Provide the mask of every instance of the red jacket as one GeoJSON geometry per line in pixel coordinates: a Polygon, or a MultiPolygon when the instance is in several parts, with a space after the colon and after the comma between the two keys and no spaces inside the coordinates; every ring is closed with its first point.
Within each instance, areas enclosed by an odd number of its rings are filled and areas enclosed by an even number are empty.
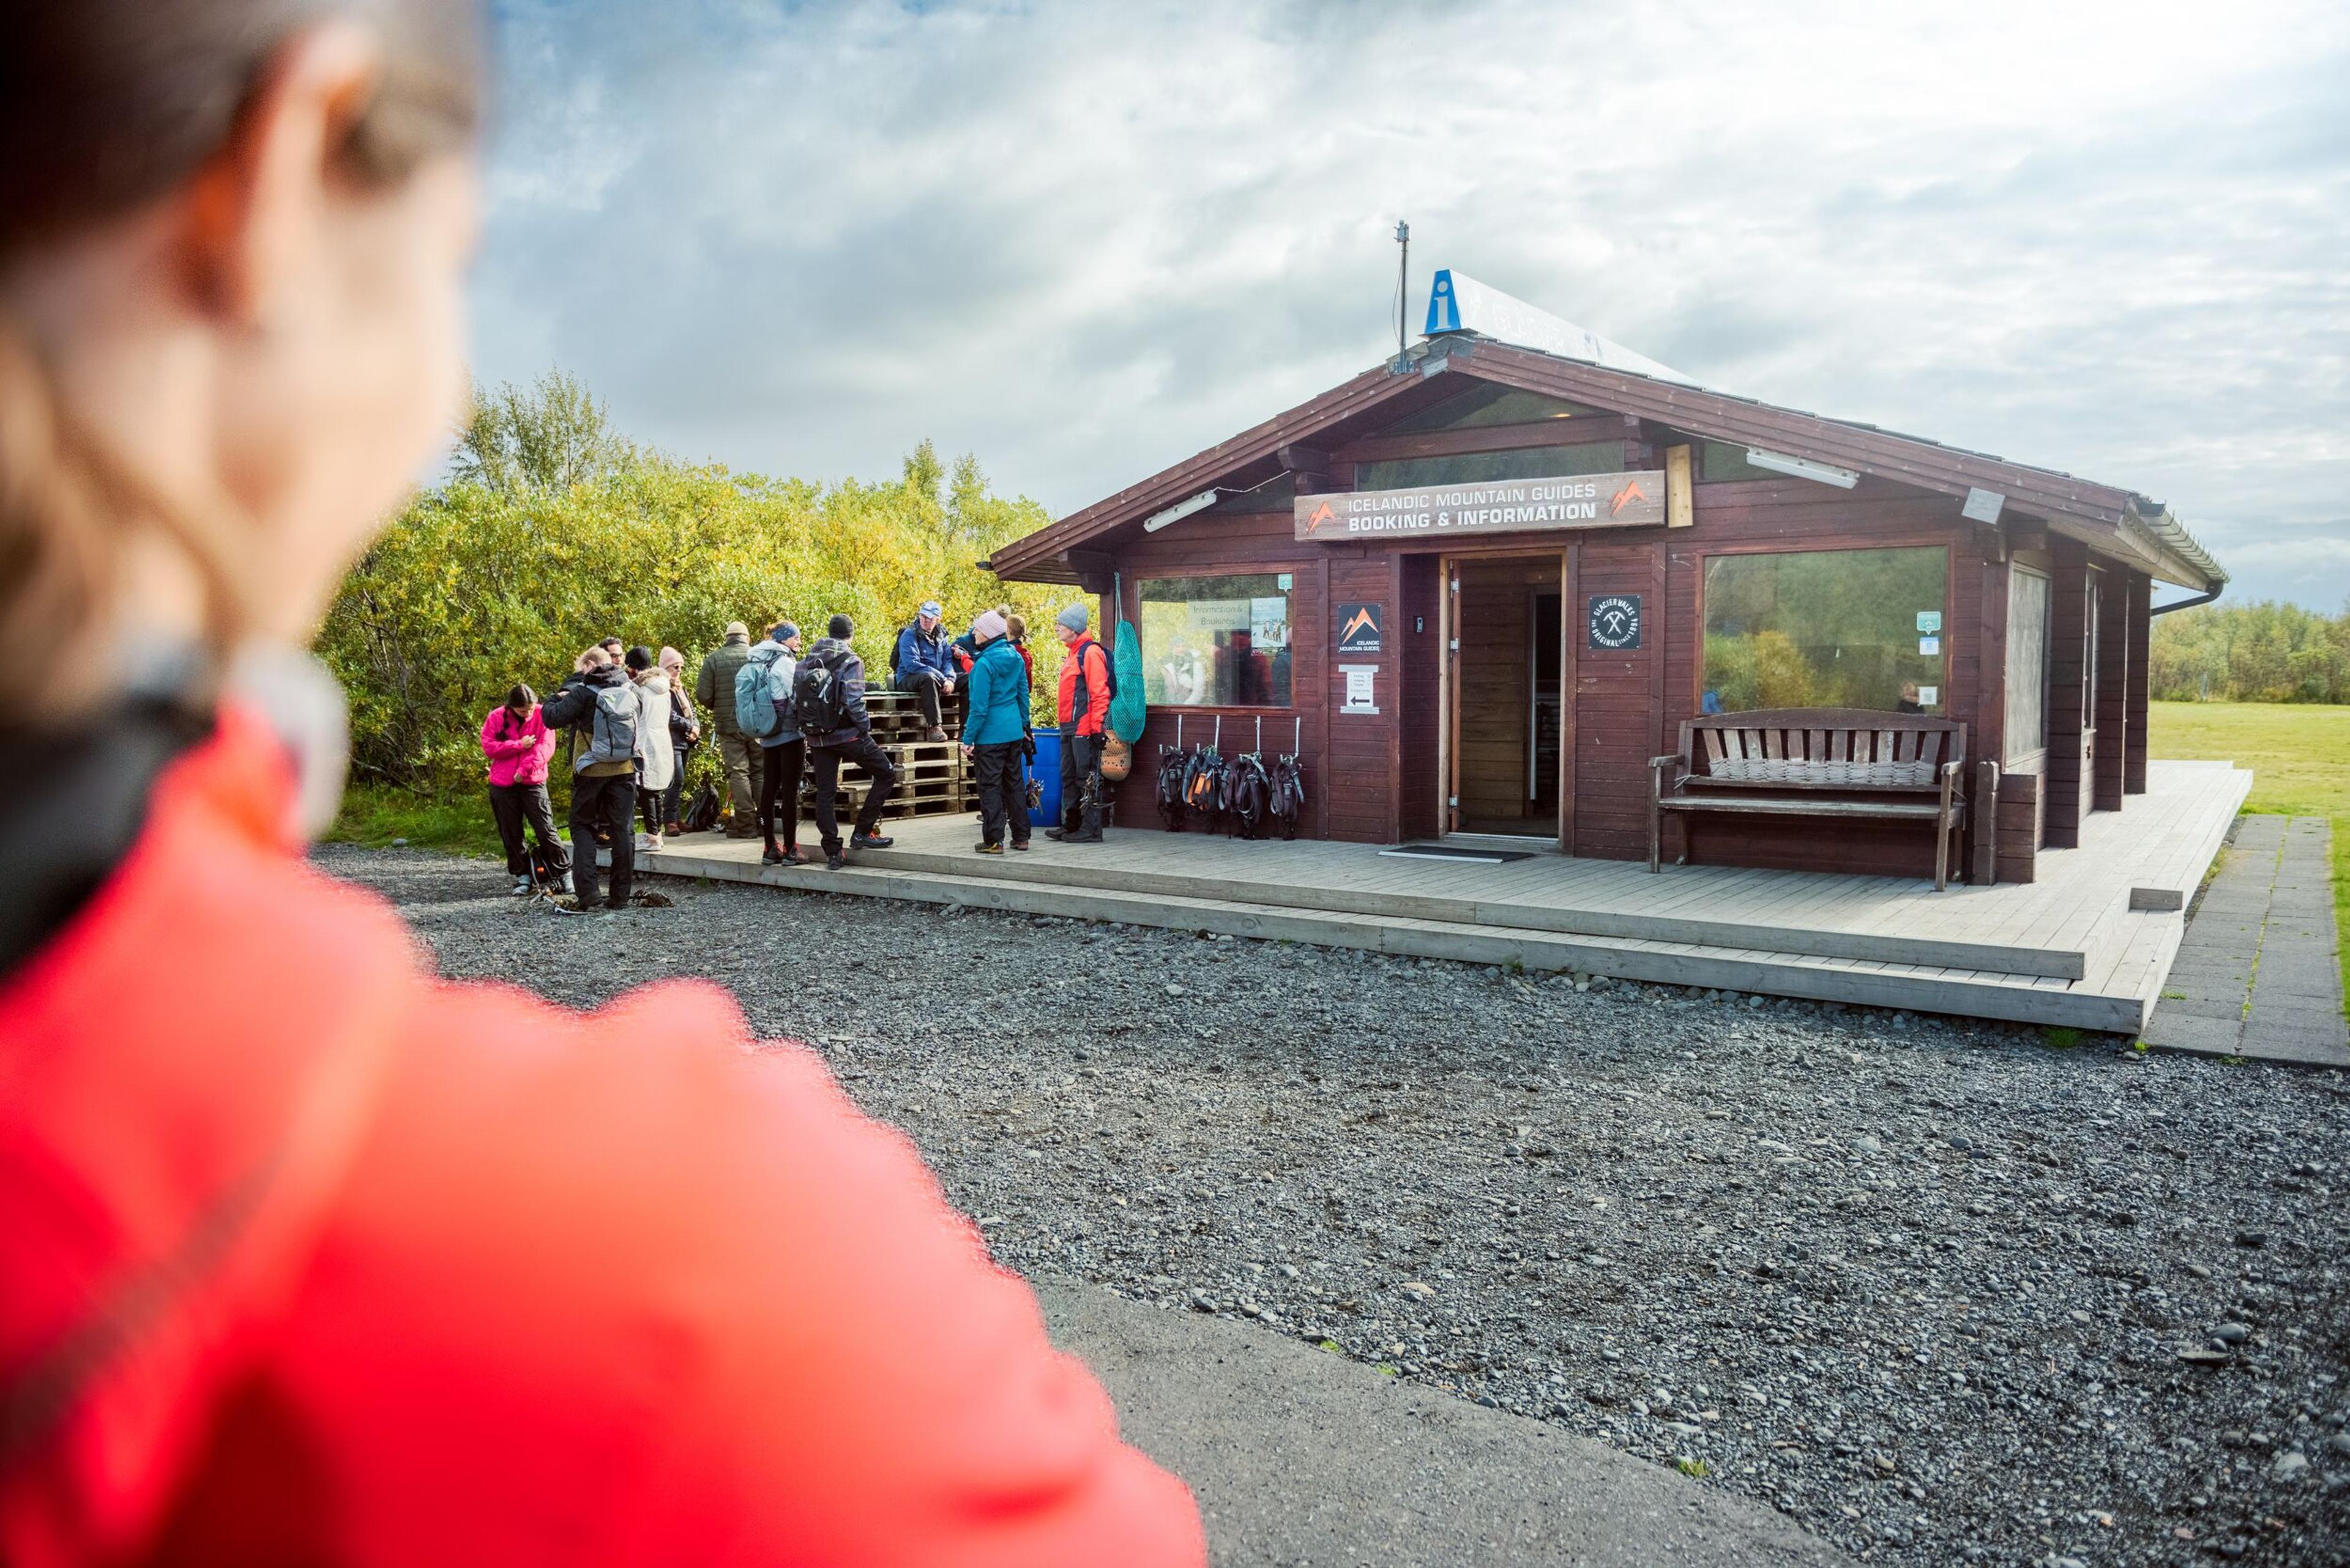
{"type": "Polygon", "coordinates": [[[902,1136],[861,1116],[801,1046],[753,1053],[731,999],[703,983],[660,984],[582,1016],[507,987],[435,981],[385,905],[310,870],[286,836],[290,770],[257,720],[231,711],[215,737],[166,773],[132,853],[55,941],[0,983],[0,1560],[25,1568],[100,1563],[148,1550],[156,1561],[461,1565],[688,1563],[1200,1564],[1205,1549],[1185,1488],[1118,1440],[1109,1402],[1081,1365],[1050,1348],[1032,1293],[990,1262],[902,1136]]]}
{"type": "Polygon", "coordinates": [[[1061,667],[1058,684],[1058,722],[1065,732],[1098,736],[1105,732],[1110,700],[1110,668],[1107,651],[1098,640],[1087,636],[1067,646],[1061,667]],[[1081,716],[1076,713],[1077,676],[1082,663],[1086,679],[1087,701],[1081,716]]]}

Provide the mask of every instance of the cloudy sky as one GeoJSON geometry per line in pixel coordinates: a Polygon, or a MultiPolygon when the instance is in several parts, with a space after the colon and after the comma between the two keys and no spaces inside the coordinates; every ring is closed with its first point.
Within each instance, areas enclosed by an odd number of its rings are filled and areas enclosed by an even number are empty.
{"type": "Polygon", "coordinates": [[[1729,390],[2059,467],[2168,500],[2236,576],[2230,597],[2282,597],[2334,611],[2350,590],[2350,5],[2322,4],[1657,5],[1523,0],[1367,3],[786,4],[762,0],[495,0],[500,96],[474,330],[477,373],[523,382],[558,364],[607,397],[623,428],[679,455],[807,478],[887,477],[916,440],[976,453],[997,483],[1066,513],[1329,387],[1393,351],[1394,221],[1412,223],[1415,325],[1430,266],[1451,265],[1729,390]]]}

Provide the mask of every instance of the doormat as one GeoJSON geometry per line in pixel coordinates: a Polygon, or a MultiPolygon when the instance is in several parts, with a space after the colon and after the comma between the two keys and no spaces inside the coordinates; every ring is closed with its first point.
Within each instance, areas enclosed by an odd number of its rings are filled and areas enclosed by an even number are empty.
{"type": "Polygon", "coordinates": [[[1534,857],[1533,852],[1462,848],[1434,845],[1410,845],[1377,851],[1379,855],[1390,857],[1419,857],[1496,865],[1534,857]]]}

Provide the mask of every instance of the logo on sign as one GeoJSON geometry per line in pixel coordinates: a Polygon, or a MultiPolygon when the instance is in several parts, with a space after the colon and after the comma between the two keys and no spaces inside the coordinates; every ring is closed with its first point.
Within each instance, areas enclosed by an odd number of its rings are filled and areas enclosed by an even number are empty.
{"type": "Polygon", "coordinates": [[[1375,604],[1342,604],[1338,607],[1337,651],[1348,654],[1375,654],[1383,651],[1383,630],[1379,606],[1375,604]]]}
{"type": "Polygon", "coordinates": [[[1589,646],[1595,649],[1623,650],[1638,649],[1641,645],[1641,597],[1636,596],[1593,596],[1588,601],[1588,626],[1589,646]]]}
{"type": "Polygon", "coordinates": [[[1336,514],[1328,501],[1325,500],[1315,509],[1306,521],[1305,527],[1308,534],[1312,533],[1326,522],[1335,521],[1336,514]]]}
{"type": "Polygon", "coordinates": [[[1609,515],[1613,517],[1620,514],[1626,506],[1635,501],[1643,501],[1648,498],[1638,479],[1630,480],[1612,496],[1609,507],[1609,515]]]}

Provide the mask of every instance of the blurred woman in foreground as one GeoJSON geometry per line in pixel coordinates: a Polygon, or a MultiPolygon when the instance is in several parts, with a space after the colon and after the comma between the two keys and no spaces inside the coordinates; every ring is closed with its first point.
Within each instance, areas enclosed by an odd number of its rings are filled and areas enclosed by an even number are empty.
{"type": "Polygon", "coordinates": [[[474,19],[460,0],[80,0],[0,8],[0,654],[72,673],[0,734],[13,782],[0,846],[14,897],[0,917],[0,1562],[473,1563],[1196,1563],[1203,1550],[1184,1488],[1118,1442],[1107,1400],[1081,1366],[1051,1350],[1025,1285],[995,1269],[900,1137],[861,1117],[802,1048],[753,1055],[734,1004],[713,987],[670,984],[583,1017],[504,987],[438,983],[387,907],[307,869],[301,843],[332,811],[339,783],[339,707],[302,647],[348,563],[447,430],[461,393],[459,284],[473,222],[474,19]]]}

